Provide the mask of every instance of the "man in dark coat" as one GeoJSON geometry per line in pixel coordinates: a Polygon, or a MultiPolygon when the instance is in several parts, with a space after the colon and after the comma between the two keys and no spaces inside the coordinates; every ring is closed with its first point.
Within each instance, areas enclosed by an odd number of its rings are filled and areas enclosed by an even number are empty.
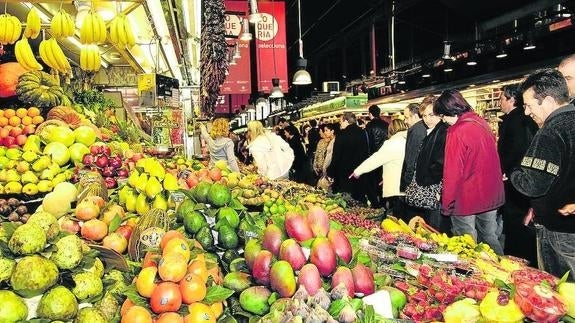
{"type": "MultiPolygon", "coordinates": [[[[405,156],[402,171],[400,186],[400,190],[404,191],[407,186],[412,180],[414,175],[415,167],[421,145],[427,133],[427,129],[421,117],[419,110],[420,105],[411,102],[404,110],[405,121],[409,128],[408,128],[405,156]]],[[[428,106],[424,99],[422,105],[428,106]]]]}
{"type": "Polygon", "coordinates": [[[315,186],[317,183],[318,178],[316,174],[313,170],[313,162],[317,148],[318,143],[321,139],[319,129],[317,125],[317,121],[313,119],[309,121],[310,129],[307,134],[307,139],[308,143],[307,148],[307,158],[304,172],[305,174],[305,181],[308,185],[315,186]]]}
{"type": "Polygon", "coordinates": [[[340,122],[341,132],[335,137],[331,163],[327,170],[328,177],[333,179],[333,191],[337,193],[342,192],[348,192],[356,201],[365,202],[365,184],[361,178],[358,180],[348,178],[355,168],[368,157],[368,148],[367,137],[364,131],[357,125],[356,116],[350,112],[345,112],[342,117],[340,122]]]}
{"type": "MultiPolygon", "coordinates": [[[[365,127],[368,137],[369,154],[370,156],[374,153],[379,150],[388,136],[388,126],[387,122],[383,121],[380,116],[381,112],[379,107],[376,105],[369,106],[369,116],[370,120],[365,127]]],[[[379,167],[365,175],[366,191],[367,197],[370,202],[372,208],[378,208],[383,206],[383,203],[381,195],[381,190],[379,183],[382,177],[382,168],[379,167]]]]}
{"type": "Polygon", "coordinates": [[[304,176],[304,170],[306,158],[305,150],[299,132],[295,126],[289,124],[284,130],[284,135],[289,145],[294,152],[294,159],[290,173],[290,179],[296,182],[303,182],[304,176]]]}
{"type": "MultiPolygon", "coordinates": [[[[525,115],[519,85],[509,85],[503,87],[500,99],[501,111],[505,113],[499,126],[498,152],[504,177],[510,175],[514,168],[519,167],[522,159],[538,129],[537,125],[530,117],[525,115]]],[[[529,208],[529,199],[517,191],[507,179],[504,184],[506,199],[506,204],[500,209],[503,216],[503,228],[505,236],[504,253],[526,259],[536,268],[537,263],[535,233],[523,224],[523,220],[529,208]]]]}

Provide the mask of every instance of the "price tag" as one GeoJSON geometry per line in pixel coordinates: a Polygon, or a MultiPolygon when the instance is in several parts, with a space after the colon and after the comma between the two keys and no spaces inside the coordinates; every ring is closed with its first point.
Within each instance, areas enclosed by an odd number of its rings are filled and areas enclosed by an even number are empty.
{"type": "Polygon", "coordinates": [[[186,197],[183,193],[179,192],[171,192],[171,198],[173,202],[177,204],[183,202],[186,197]]]}

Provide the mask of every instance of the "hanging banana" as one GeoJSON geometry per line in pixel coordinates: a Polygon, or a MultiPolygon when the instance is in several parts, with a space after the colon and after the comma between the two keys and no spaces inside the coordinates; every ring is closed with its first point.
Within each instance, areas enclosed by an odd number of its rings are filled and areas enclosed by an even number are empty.
{"type": "Polygon", "coordinates": [[[41,70],[44,68],[38,62],[35,57],[32,50],[26,37],[22,37],[22,39],[16,42],[15,49],[15,55],[17,60],[19,64],[29,71],[34,70],[41,70]]]}
{"type": "Polygon", "coordinates": [[[27,17],[26,26],[24,32],[24,37],[28,38],[35,39],[37,38],[41,30],[41,20],[37,10],[36,7],[32,7],[28,13],[27,17]]]}
{"type": "Polygon", "coordinates": [[[68,37],[73,36],[75,31],[75,27],[74,22],[71,16],[65,10],[60,10],[52,19],[50,24],[51,26],[51,32],[53,37],[60,38],[64,38],[68,37]]]}
{"type": "Polygon", "coordinates": [[[101,65],[101,60],[98,46],[93,44],[85,45],[81,48],[80,56],[80,68],[87,72],[95,72],[99,70],[101,65]]]}
{"type": "Polygon", "coordinates": [[[82,25],[80,29],[80,40],[82,44],[102,43],[106,41],[107,36],[107,32],[105,23],[101,16],[96,12],[90,11],[86,16],[82,25]]]}
{"type": "Polygon", "coordinates": [[[109,38],[111,43],[119,47],[125,47],[132,48],[136,43],[135,36],[126,15],[120,14],[115,17],[110,23],[109,30],[109,38]]]}
{"type": "Polygon", "coordinates": [[[40,56],[43,61],[51,68],[63,74],[71,73],[71,67],[69,62],[67,58],[58,44],[55,38],[50,38],[52,39],[44,40],[40,43],[39,50],[40,56]]]}
{"type": "Polygon", "coordinates": [[[22,32],[22,26],[20,22],[17,17],[5,13],[5,14],[0,15],[0,44],[4,45],[9,44],[13,44],[19,39],[22,32]]]}

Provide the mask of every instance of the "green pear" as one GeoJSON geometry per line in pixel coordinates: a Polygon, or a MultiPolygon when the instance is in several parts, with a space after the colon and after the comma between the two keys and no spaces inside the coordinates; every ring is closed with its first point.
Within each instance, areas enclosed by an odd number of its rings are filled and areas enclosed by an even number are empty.
{"type": "Polygon", "coordinates": [[[136,207],[137,197],[136,192],[133,190],[131,190],[126,193],[126,200],[125,204],[126,210],[130,212],[134,212],[136,211],[136,207]]]}
{"type": "Polygon", "coordinates": [[[19,182],[21,177],[20,176],[16,169],[9,169],[6,174],[6,181],[9,182],[19,182]]]}
{"type": "Polygon", "coordinates": [[[30,135],[29,137],[28,135],[26,142],[22,148],[25,152],[29,151],[31,152],[40,153],[41,151],[40,147],[41,143],[41,139],[39,136],[35,135],[30,135]]]}
{"type": "Polygon", "coordinates": [[[22,154],[22,152],[20,149],[16,148],[10,148],[6,150],[6,154],[5,155],[8,159],[13,160],[19,160],[22,154]]]}
{"type": "Polygon", "coordinates": [[[4,169],[3,169],[1,170],[0,171],[0,182],[7,182],[7,174],[8,170],[4,169]]]}
{"type": "Polygon", "coordinates": [[[53,185],[55,186],[60,183],[69,180],[67,173],[60,173],[56,175],[55,175],[53,179],[52,180],[53,185]]]}
{"type": "Polygon", "coordinates": [[[5,156],[5,155],[7,148],[3,146],[0,146],[0,156],[5,156]]]}
{"type": "Polygon", "coordinates": [[[139,173],[137,170],[133,170],[129,177],[128,178],[128,183],[132,188],[136,188],[139,178],[139,173]]]}
{"type": "Polygon", "coordinates": [[[118,203],[122,206],[126,205],[126,201],[129,191],[133,190],[127,185],[124,185],[118,192],[118,203]]]}
{"type": "Polygon", "coordinates": [[[160,180],[164,179],[164,177],[166,173],[164,168],[157,160],[153,160],[146,165],[148,169],[146,171],[150,176],[154,176],[158,178],[160,180]]]}
{"type": "Polygon", "coordinates": [[[29,170],[28,170],[21,175],[21,183],[24,184],[31,183],[35,184],[38,183],[39,180],[35,173],[29,170]]]}
{"type": "Polygon", "coordinates": [[[140,193],[137,198],[136,203],[136,210],[137,214],[141,216],[145,214],[150,210],[150,206],[146,198],[146,196],[144,193],[140,193]]]}
{"type": "Polygon", "coordinates": [[[166,199],[163,195],[164,194],[157,194],[152,204],[152,208],[167,210],[168,208],[168,203],[166,199]]]}
{"type": "Polygon", "coordinates": [[[7,167],[7,165],[10,160],[5,156],[0,156],[0,169],[6,169],[7,167]]]}
{"type": "Polygon", "coordinates": [[[38,157],[38,155],[36,152],[32,151],[24,151],[24,152],[21,157],[22,157],[23,160],[30,163],[34,162],[38,157]]]}
{"type": "Polygon", "coordinates": [[[44,170],[50,166],[51,164],[51,158],[48,156],[42,156],[36,160],[32,165],[32,169],[36,172],[40,172],[44,170]]]}
{"type": "Polygon", "coordinates": [[[164,190],[165,189],[169,191],[174,191],[179,189],[179,186],[176,177],[170,173],[166,173],[163,183],[164,190]]]}
{"type": "Polygon", "coordinates": [[[146,184],[145,191],[146,195],[150,198],[154,198],[158,193],[162,192],[162,185],[155,176],[150,176],[146,184]]]}
{"type": "Polygon", "coordinates": [[[55,172],[48,168],[46,169],[45,169],[40,173],[40,177],[39,178],[43,180],[50,180],[50,181],[54,179],[55,175],[56,175],[55,172]]]}
{"type": "Polygon", "coordinates": [[[144,192],[148,181],[148,175],[145,173],[140,174],[140,175],[136,184],[136,189],[140,192],[144,192]]]}
{"type": "Polygon", "coordinates": [[[37,185],[34,183],[27,183],[22,187],[22,191],[24,194],[31,195],[36,195],[39,191],[37,185]]]}
{"type": "Polygon", "coordinates": [[[37,184],[38,190],[43,193],[46,192],[51,192],[53,189],[54,185],[52,181],[50,180],[40,180],[37,184]]]}
{"type": "Polygon", "coordinates": [[[4,190],[6,194],[20,194],[22,191],[22,186],[20,182],[14,181],[10,181],[4,186],[4,190]]]}
{"type": "Polygon", "coordinates": [[[22,160],[18,162],[16,166],[16,170],[21,174],[26,172],[30,170],[30,164],[26,161],[22,160]]]}

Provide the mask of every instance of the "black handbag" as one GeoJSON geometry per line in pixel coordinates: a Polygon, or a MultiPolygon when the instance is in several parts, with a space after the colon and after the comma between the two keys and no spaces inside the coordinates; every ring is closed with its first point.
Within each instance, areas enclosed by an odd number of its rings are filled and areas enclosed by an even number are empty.
{"type": "Polygon", "coordinates": [[[441,180],[441,183],[424,186],[417,184],[416,179],[415,172],[413,178],[410,184],[409,183],[405,190],[406,200],[407,204],[414,207],[429,210],[435,210],[439,208],[439,205],[442,187],[443,185],[441,180]]]}

